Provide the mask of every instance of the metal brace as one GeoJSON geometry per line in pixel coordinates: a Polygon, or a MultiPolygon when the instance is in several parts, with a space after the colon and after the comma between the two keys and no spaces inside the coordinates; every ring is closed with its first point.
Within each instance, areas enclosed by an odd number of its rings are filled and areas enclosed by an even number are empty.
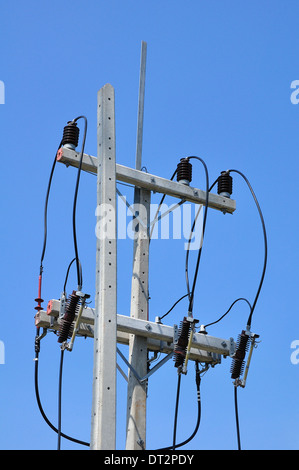
{"type": "MultiPolygon", "coordinates": [[[[132,372],[138,381],[141,385],[145,383],[148,378],[170,359],[174,355],[173,351],[166,356],[148,372],[145,376],[141,378],[136,371],[128,361],[126,358],[119,349],[120,348],[117,348],[117,352],[132,372]]],[[[120,367],[117,368],[120,369],[120,367]]]]}

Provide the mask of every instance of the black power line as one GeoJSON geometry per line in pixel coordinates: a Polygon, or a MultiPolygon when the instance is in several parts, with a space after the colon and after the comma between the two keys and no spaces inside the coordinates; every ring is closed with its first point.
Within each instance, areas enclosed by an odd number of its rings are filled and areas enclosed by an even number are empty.
{"type": "Polygon", "coordinates": [[[205,232],[207,215],[208,210],[209,192],[209,179],[208,170],[206,164],[202,158],[195,156],[190,156],[186,159],[197,159],[203,164],[205,172],[206,184],[206,192],[205,209],[203,218],[202,241],[201,245],[198,251],[198,255],[195,270],[191,292],[188,288],[189,298],[189,306],[188,311],[191,316],[193,311],[194,296],[197,279],[198,275],[199,265],[201,257],[202,251],[203,240],[205,232]]]}
{"type": "Polygon", "coordinates": [[[83,283],[82,270],[79,259],[77,242],[76,225],[76,211],[78,191],[79,185],[82,166],[83,157],[87,131],[87,119],[84,115],[75,118],[74,122],[76,122],[80,119],[84,119],[85,122],[83,138],[82,142],[82,146],[79,164],[75,189],[73,207],[73,232],[74,246],[76,262],[77,274],[78,286],[78,290],[81,290],[83,283]]]}
{"type": "MultiPolygon", "coordinates": [[[[75,188],[73,206],[73,234],[75,257],[71,262],[68,267],[64,285],[64,293],[70,268],[73,262],[76,261],[77,272],[78,290],[81,290],[83,282],[82,273],[82,267],[79,259],[76,229],[76,210],[78,191],[81,171],[86,138],[87,128],[87,121],[86,117],[82,115],[77,117],[66,126],[64,130],[64,135],[60,143],[54,159],[49,178],[46,195],[44,209],[44,235],[43,242],[40,265],[39,286],[39,294],[41,290],[41,280],[43,269],[43,262],[45,254],[47,241],[47,219],[49,198],[52,181],[57,159],[57,153],[61,146],[66,143],[66,138],[70,138],[74,141],[75,145],[78,143],[77,139],[80,131],[75,131],[75,123],[80,119],[84,119],[85,123],[82,146],[75,188]]],[[[42,416],[46,422],[58,435],[57,449],[60,449],[61,443],[61,436],[78,444],[89,446],[89,443],[71,437],[61,432],[61,415],[62,381],[64,349],[61,350],[61,356],[59,372],[58,414],[58,429],[50,422],[45,413],[42,406],[39,393],[38,380],[38,369],[40,346],[40,328],[37,329],[35,340],[35,349],[36,353],[35,362],[35,372],[34,376],[36,400],[42,416]]],[[[41,309],[40,304],[41,298],[38,298],[39,304],[37,310],[41,309]]]]}
{"type": "Polygon", "coordinates": [[[264,242],[264,259],[262,273],[259,284],[254,301],[252,305],[251,310],[247,323],[248,327],[251,327],[252,317],[253,313],[262,287],[265,275],[267,263],[268,246],[267,239],[266,229],[263,214],[256,196],[250,183],[246,176],[238,170],[232,169],[227,172],[234,172],[240,175],[245,181],[251,193],[259,213],[260,218],[262,226],[264,242]]]}
{"type": "Polygon", "coordinates": [[[172,446],[170,446],[157,450],[161,451],[170,450],[174,450],[187,444],[195,437],[198,431],[200,425],[201,417],[201,402],[200,387],[201,379],[200,375],[201,371],[199,371],[198,361],[195,361],[195,368],[196,372],[195,374],[195,378],[197,393],[197,419],[196,424],[194,430],[190,436],[185,440],[177,444],[175,443],[176,437],[177,421],[178,409],[179,399],[181,380],[181,374],[178,375],[177,391],[176,402],[175,416],[174,425],[173,438],[173,442],[172,446]]]}
{"type": "Polygon", "coordinates": [[[40,343],[40,339],[36,336],[35,345],[35,366],[34,377],[35,393],[38,406],[40,412],[43,418],[47,424],[54,432],[58,433],[60,432],[60,436],[75,443],[89,447],[89,443],[72,437],[60,431],[55,427],[48,418],[43,408],[40,397],[39,388],[39,379],[38,381],[39,373],[38,375],[39,369],[39,363],[40,343]]]}

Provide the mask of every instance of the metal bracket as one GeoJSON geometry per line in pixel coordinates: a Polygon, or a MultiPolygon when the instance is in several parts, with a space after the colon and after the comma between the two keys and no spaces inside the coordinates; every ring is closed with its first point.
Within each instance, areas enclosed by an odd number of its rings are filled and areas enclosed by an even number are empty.
{"type": "Polygon", "coordinates": [[[173,345],[176,345],[178,341],[178,325],[174,324],[173,327],[173,345]]]}
{"type": "MultiPolygon", "coordinates": [[[[143,377],[141,378],[137,373],[135,369],[134,369],[126,358],[119,349],[120,348],[117,348],[117,352],[123,360],[125,363],[133,373],[136,378],[140,384],[144,384],[148,378],[162,366],[170,359],[171,359],[174,353],[172,352],[167,355],[157,364],[143,377]]],[[[124,375],[123,371],[121,371],[119,365],[118,368],[122,374],[123,375],[124,375]]]]}
{"type": "Polygon", "coordinates": [[[230,343],[229,355],[232,357],[234,355],[235,351],[235,347],[236,347],[234,339],[232,337],[229,339],[230,343]]]}
{"type": "Polygon", "coordinates": [[[60,319],[63,318],[63,317],[65,313],[66,301],[66,297],[64,292],[61,293],[60,302],[59,317],[60,319]]]}
{"type": "Polygon", "coordinates": [[[211,352],[213,353],[211,353],[212,360],[211,367],[215,367],[214,366],[221,363],[221,355],[216,353],[211,352]]]}

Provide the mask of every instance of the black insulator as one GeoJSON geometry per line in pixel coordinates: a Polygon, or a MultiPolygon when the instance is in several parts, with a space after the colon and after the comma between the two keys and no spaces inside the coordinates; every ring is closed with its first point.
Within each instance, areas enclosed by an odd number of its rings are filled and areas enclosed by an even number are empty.
{"type": "Polygon", "coordinates": [[[178,182],[183,181],[188,183],[189,184],[192,180],[192,166],[188,159],[189,158],[182,158],[178,164],[177,167],[177,180],[178,182]]]}
{"type": "Polygon", "coordinates": [[[233,182],[232,178],[229,173],[230,172],[224,171],[222,171],[221,174],[218,179],[218,183],[217,190],[218,194],[226,195],[228,198],[232,193],[232,186],[233,182]]]}
{"type": "Polygon", "coordinates": [[[73,121],[69,121],[65,127],[64,126],[63,134],[62,145],[64,145],[68,144],[72,145],[76,148],[78,144],[79,136],[79,128],[77,127],[77,123],[73,121]]]}
{"type": "Polygon", "coordinates": [[[236,352],[234,355],[233,360],[231,367],[231,377],[232,379],[236,379],[240,377],[240,376],[243,372],[244,368],[244,360],[246,353],[248,349],[248,345],[249,335],[246,334],[244,329],[238,339],[237,345],[236,352]]]}
{"type": "Polygon", "coordinates": [[[183,365],[186,355],[186,351],[188,343],[190,330],[190,322],[184,316],[184,318],[180,325],[179,332],[179,337],[178,341],[175,346],[174,351],[174,355],[175,367],[179,367],[183,365]]]}
{"type": "Polygon", "coordinates": [[[73,291],[71,295],[69,297],[66,308],[65,313],[61,321],[59,332],[59,336],[58,341],[59,343],[63,343],[65,341],[70,337],[73,321],[74,321],[80,298],[76,293],[76,291],[73,291]]]}

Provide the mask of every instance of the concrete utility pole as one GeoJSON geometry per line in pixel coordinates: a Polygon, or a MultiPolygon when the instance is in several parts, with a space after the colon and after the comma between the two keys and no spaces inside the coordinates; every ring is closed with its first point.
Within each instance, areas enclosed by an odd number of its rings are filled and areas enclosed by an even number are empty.
{"type": "MultiPolygon", "coordinates": [[[[148,320],[148,300],[149,242],[150,207],[151,191],[135,187],[134,196],[134,206],[138,211],[138,217],[139,223],[135,218],[135,233],[133,255],[133,268],[131,294],[131,317],[144,320],[148,320]]],[[[128,382],[127,405],[127,425],[126,450],[136,450],[145,448],[146,430],[146,404],[147,382],[141,384],[131,369],[129,369],[128,382]]],[[[136,170],[141,170],[142,160],[143,125],[144,109],[145,83],[146,59],[146,43],[142,41],[140,68],[139,100],[138,107],[137,135],[136,154],[136,170]]],[[[129,360],[131,365],[137,373],[139,377],[144,377],[147,373],[147,360],[148,356],[147,347],[147,339],[136,335],[130,335],[129,352],[129,360]]]]}
{"type": "Polygon", "coordinates": [[[95,314],[94,327],[94,362],[91,433],[90,449],[114,449],[116,436],[116,370],[117,336],[116,318],[117,310],[117,254],[116,231],[116,182],[115,149],[115,141],[114,90],[111,85],[106,85],[98,92],[98,144],[97,199],[97,229],[96,280],[95,314]]]}
{"type": "MultiPolygon", "coordinates": [[[[141,448],[145,448],[146,440],[146,407],[147,381],[140,383],[136,375],[143,378],[147,373],[147,363],[148,357],[147,342],[147,338],[133,334],[131,334],[129,345],[129,361],[136,373],[130,369],[128,379],[127,408],[127,427],[126,450],[137,450],[141,448]]],[[[137,319],[148,320],[148,299],[149,295],[148,286],[149,246],[148,226],[150,211],[150,203],[151,193],[150,191],[138,188],[135,195],[136,201],[140,204],[139,219],[144,223],[138,222],[136,236],[134,241],[133,260],[133,268],[131,298],[131,311],[130,316],[137,319]]]]}
{"type": "MultiPolygon", "coordinates": [[[[127,398],[127,425],[126,450],[146,449],[146,402],[148,378],[172,356],[177,339],[177,325],[170,326],[150,321],[148,317],[148,296],[150,204],[152,191],[168,195],[177,199],[205,205],[206,194],[203,190],[141,171],[145,79],[146,45],[143,41],[141,55],[136,156],[136,169],[130,168],[116,163],[115,141],[115,108],[113,87],[107,83],[98,93],[97,130],[97,158],[84,153],[81,170],[97,174],[97,228],[96,261],[96,289],[95,308],[84,309],[77,334],[94,338],[94,361],[92,395],[91,439],[90,446],[92,450],[114,450],[116,446],[116,393],[117,353],[121,354],[117,347],[117,343],[129,345],[128,360],[122,355],[129,368],[128,376],[121,371],[128,381],[127,398]],[[128,183],[135,186],[134,203],[139,205],[135,218],[135,231],[131,297],[131,306],[130,317],[117,314],[117,244],[116,221],[116,181],[128,183]],[[157,351],[167,355],[148,372],[148,351],[157,351]]],[[[232,338],[228,340],[194,332],[189,359],[211,364],[220,362],[220,357],[234,356],[235,344],[232,338]]],[[[59,301],[51,300],[48,305],[47,312],[39,311],[36,316],[36,326],[54,329],[59,329],[59,301]]],[[[208,207],[223,212],[233,213],[235,209],[235,201],[223,196],[210,193],[208,207]]],[[[79,166],[80,155],[74,150],[62,147],[57,155],[57,161],[75,167],[79,166]]]]}

